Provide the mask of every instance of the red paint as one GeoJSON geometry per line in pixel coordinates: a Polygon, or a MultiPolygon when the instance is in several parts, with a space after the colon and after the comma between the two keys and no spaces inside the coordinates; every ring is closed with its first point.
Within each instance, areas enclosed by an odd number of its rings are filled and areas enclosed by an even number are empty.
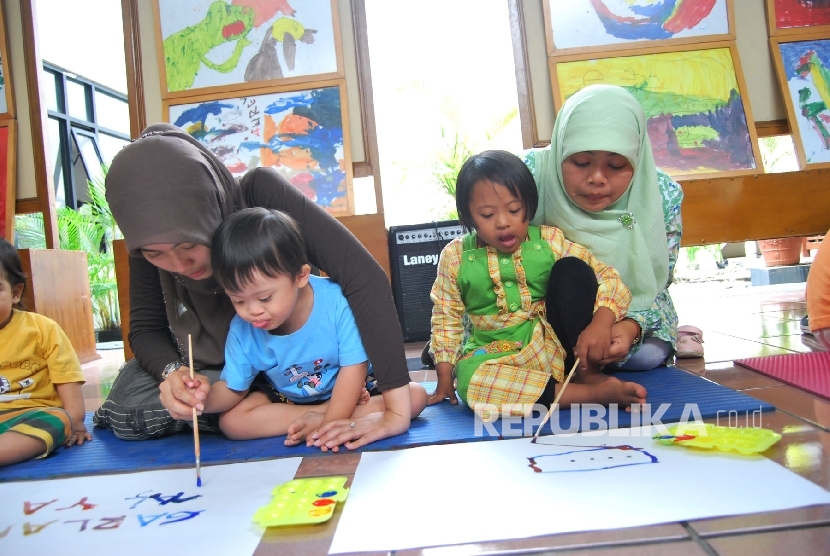
{"type": "Polygon", "coordinates": [[[245,24],[240,19],[235,22],[227,25],[223,27],[222,32],[223,37],[227,40],[235,36],[240,35],[245,31],[245,24]]]}
{"type": "Polygon", "coordinates": [[[321,499],[312,503],[312,505],[319,507],[320,507],[326,506],[337,503],[333,500],[331,499],[321,499]]]}
{"type": "Polygon", "coordinates": [[[830,5],[810,7],[808,2],[801,0],[773,0],[774,4],[776,24],[776,28],[780,29],[826,25],[830,25],[830,5]]]}
{"type": "Polygon", "coordinates": [[[717,0],[700,0],[698,1],[686,0],[680,2],[674,14],[666,20],[663,26],[668,32],[676,33],[685,29],[691,29],[710,14],[717,0]]]}
{"type": "Polygon", "coordinates": [[[537,473],[541,473],[542,469],[537,466],[536,463],[535,458],[530,457],[532,458],[528,458],[529,462],[530,462],[528,466],[535,472],[537,473]]]}

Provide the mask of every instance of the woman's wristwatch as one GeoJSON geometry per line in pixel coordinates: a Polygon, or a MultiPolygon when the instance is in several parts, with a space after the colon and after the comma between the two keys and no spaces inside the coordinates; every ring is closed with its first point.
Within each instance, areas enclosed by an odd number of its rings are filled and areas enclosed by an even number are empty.
{"type": "Polygon", "coordinates": [[[168,378],[169,374],[180,368],[183,364],[179,361],[174,361],[166,365],[162,371],[161,376],[163,382],[168,378]]]}

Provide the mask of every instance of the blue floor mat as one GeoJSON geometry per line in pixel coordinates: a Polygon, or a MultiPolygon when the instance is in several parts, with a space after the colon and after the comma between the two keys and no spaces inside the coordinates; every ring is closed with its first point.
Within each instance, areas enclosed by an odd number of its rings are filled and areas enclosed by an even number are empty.
{"type": "MultiPolygon", "coordinates": [[[[192,434],[180,434],[157,440],[139,441],[121,441],[108,430],[93,427],[89,413],[86,423],[94,438],[92,442],[70,448],[60,448],[48,458],[24,462],[0,468],[0,482],[140,471],[164,468],[185,468],[194,466],[194,451],[192,434]]],[[[775,410],[774,406],[674,367],[662,367],[648,372],[617,373],[619,379],[638,382],[647,389],[650,414],[664,423],[676,422],[687,412],[689,417],[734,419],[736,415],[743,421],[746,415],[775,410]]],[[[528,422],[500,420],[488,425],[477,422],[470,410],[462,404],[453,406],[446,402],[425,408],[406,433],[370,444],[365,450],[379,451],[434,444],[486,440],[535,434],[541,415],[528,422]]],[[[200,437],[202,465],[234,463],[282,457],[321,455],[320,449],[283,446],[283,437],[244,441],[230,441],[220,435],[202,433],[200,437]]],[[[587,423],[581,412],[565,410],[555,412],[541,434],[552,434],[551,424],[559,431],[574,432],[591,429],[632,427],[632,415],[622,410],[599,417],[595,411],[587,423]]],[[[435,388],[434,383],[424,383],[429,393],[435,388]]]]}

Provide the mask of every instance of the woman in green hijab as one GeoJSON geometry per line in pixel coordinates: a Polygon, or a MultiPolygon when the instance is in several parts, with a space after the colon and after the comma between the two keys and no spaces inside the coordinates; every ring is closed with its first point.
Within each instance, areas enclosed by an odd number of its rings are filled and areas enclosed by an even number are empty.
{"type": "Polygon", "coordinates": [[[682,190],[678,184],[656,166],[648,136],[644,112],[634,96],[622,87],[592,84],[571,96],[562,107],[555,122],[551,145],[543,149],[532,149],[525,154],[525,162],[533,173],[539,190],[539,209],[532,223],[554,226],[563,230],[567,238],[588,248],[601,261],[615,268],[634,297],[627,317],[615,325],[617,333],[630,340],[632,347],[625,359],[617,364],[623,370],[648,370],[671,360],[676,350],[678,327],[677,315],[668,290],[680,247],[682,190]]]}

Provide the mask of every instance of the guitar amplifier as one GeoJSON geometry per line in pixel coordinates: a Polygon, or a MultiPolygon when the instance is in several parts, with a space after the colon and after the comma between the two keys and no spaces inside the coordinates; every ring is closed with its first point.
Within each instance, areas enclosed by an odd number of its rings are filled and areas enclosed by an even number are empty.
{"type": "Polygon", "coordinates": [[[426,340],[430,339],[430,324],[433,305],[430,298],[430,292],[437,275],[437,266],[441,250],[452,240],[463,235],[465,231],[457,219],[423,224],[395,226],[389,228],[390,265],[394,298],[405,342],[426,340]]]}

